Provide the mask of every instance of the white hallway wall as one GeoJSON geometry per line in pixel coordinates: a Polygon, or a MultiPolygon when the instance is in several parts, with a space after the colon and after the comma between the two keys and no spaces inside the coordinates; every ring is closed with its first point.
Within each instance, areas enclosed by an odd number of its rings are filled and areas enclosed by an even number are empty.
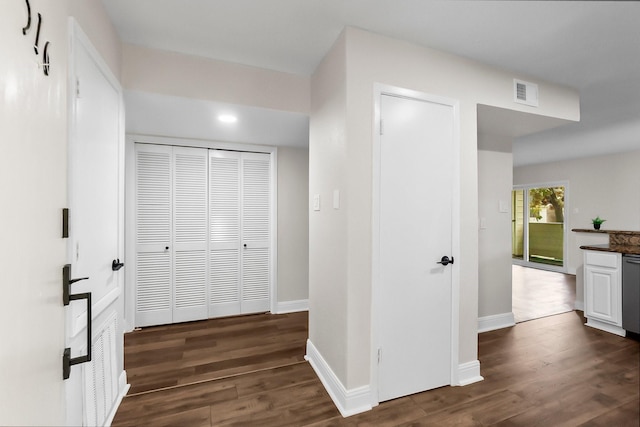
{"type": "MultiPolygon", "coordinates": [[[[569,204],[565,209],[565,223],[568,228],[592,228],[591,219],[598,215],[608,221],[603,224],[603,229],[616,230],[640,230],[640,166],[640,151],[600,156],[518,167],[514,168],[513,183],[517,185],[555,181],[567,181],[569,188],[569,204]]],[[[608,243],[608,236],[569,232],[566,258],[568,272],[577,276],[576,308],[582,308],[583,296],[583,282],[582,278],[583,256],[580,245],[608,243]]]]}
{"type": "MultiPolygon", "coordinates": [[[[193,56],[145,48],[125,44],[123,48],[122,73],[123,84],[127,90],[180,97],[181,102],[189,99],[208,100],[296,113],[309,114],[309,77],[295,75],[193,56]]],[[[307,301],[308,295],[308,148],[280,146],[278,150],[278,291],[278,302],[307,301]]],[[[145,133],[161,136],[185,137],[179,134],[166,135],[166,129],[171,128],[171,124],[163,123],[161,133],[149,128],[145,133]]]]}
{"type": "Polygon", "coordinates": [[[512,271],[511,248],[511,199],[513,168],[513,155],[509,153],[478,150],[478,208],[480,224],[479,229],[478,259],[479,263],[478,272],[478,314],[481,329],[507,326],[513,322],[512,307],[512,271]],[[500,202],[506,203],[507,212],[500,212],[500,202]]]}

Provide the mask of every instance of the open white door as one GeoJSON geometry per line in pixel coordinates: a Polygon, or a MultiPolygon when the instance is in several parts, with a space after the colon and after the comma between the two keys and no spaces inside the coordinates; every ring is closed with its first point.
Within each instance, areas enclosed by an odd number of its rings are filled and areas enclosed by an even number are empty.
{"type": "Polygon", "coordinates": [[[457,267],[452,244],[453,179],[454,151],[454,111],[453,106],[431,101],[382,94],[380,102],[381,129],[379,161],[379,279],[376,313],[378,324],[378,400],[383,401],[450,384],[452,368],[452,269],[457,267]]]}
{"type": "Polygon", "coordinates": [[[69,289],[71,294],[91,294],[90,302],[71,300],[67,308],[66,347],[70,349],[71,363],[66,384],[68,425],[102,425],[110,423],[126,383],[123,367],[123,308],[120,296],[123,283],[123,272],[118,264],[123,257],[123,172],[122,164],[123,141],[121,88],[85,35],[72,20],[70,26],[71,47],[69,72],[70,76],[69,102],[71,118],[69,133],[69,202],[68,277],[73,282],[69,289]],[[86,354],[91,357],[89,362],[75,365],[75,361],[81,362],[86,354]]]}

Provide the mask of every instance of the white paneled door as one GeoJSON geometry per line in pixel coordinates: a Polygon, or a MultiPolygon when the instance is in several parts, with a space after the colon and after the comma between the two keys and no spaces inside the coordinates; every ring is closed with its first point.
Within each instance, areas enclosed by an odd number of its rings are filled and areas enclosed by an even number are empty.
{"type": "Polygon", "coordinates": [[[380,291],[378,391],[379,402],[442,386],[451,383],[451,347],[452,269],[456,265],[442,260],[444,256],[458,262],[452,251],[453,136],[454,124],[453,107],[444,104],[394,96],[381,95],[380,112],[384,124],[380,139],[380,206],[379,211],[380,247],[380,291]]]}
{"type": "Polygon", "coordinates": [[[71,283],[70,294],[92,294],[87,302],[71,299],[67,309],[67,342],[72,358],[81,357],[86,354],[91,356],[89,361],[72,367],[67,382],[67,425],[108,425],[117,408],[118,395],[124,395],[122,298],[120,298],[123,271],[115,265],[123,257],[123,176],[122,169],[123,135],[121,115],[121,88],[78,25],[72,22],[70,26],[72,60],[69,71],[73,86],[69,98],[72,115],[69,138],[69,224],[68,257],[71,283]]]}
{"type": "Polygon", "coordinates": [[[146,144],[136,144],[136,216],[136,326],[144,326],[178,322],[270,310],[270,243],[271,209],[270,154],[263,154],[146,144]]]}

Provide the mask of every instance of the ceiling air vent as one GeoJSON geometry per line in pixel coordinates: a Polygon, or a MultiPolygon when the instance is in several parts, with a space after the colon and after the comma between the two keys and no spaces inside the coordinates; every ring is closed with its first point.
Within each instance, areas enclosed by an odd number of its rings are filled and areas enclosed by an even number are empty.
{"type": "Polygon", "coordinates": [[[514,79],[514,101],[518,103],[538,107],[538,85],[536,84],[520,80],[514,79]]]}

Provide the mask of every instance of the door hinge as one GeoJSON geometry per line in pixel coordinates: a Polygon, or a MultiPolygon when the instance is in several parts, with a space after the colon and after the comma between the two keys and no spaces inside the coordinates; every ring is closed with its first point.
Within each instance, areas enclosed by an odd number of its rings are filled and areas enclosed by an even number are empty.
{"type": "Polygon", "coordinates": [[[79,98],[80,98],[80,83],[79,78],[76,78],[76,97],[79,98]]]}
{"type": "Polygon", "coordinates": [[[377,363],[379,364],[381,360],[381,351],[380,347],[377,351],[377,363]]]}
{"type": "Polygon", "coordinates": [[[380,119],[380,135],[384,135],[384,120],[382,119],[380,119]]]}

